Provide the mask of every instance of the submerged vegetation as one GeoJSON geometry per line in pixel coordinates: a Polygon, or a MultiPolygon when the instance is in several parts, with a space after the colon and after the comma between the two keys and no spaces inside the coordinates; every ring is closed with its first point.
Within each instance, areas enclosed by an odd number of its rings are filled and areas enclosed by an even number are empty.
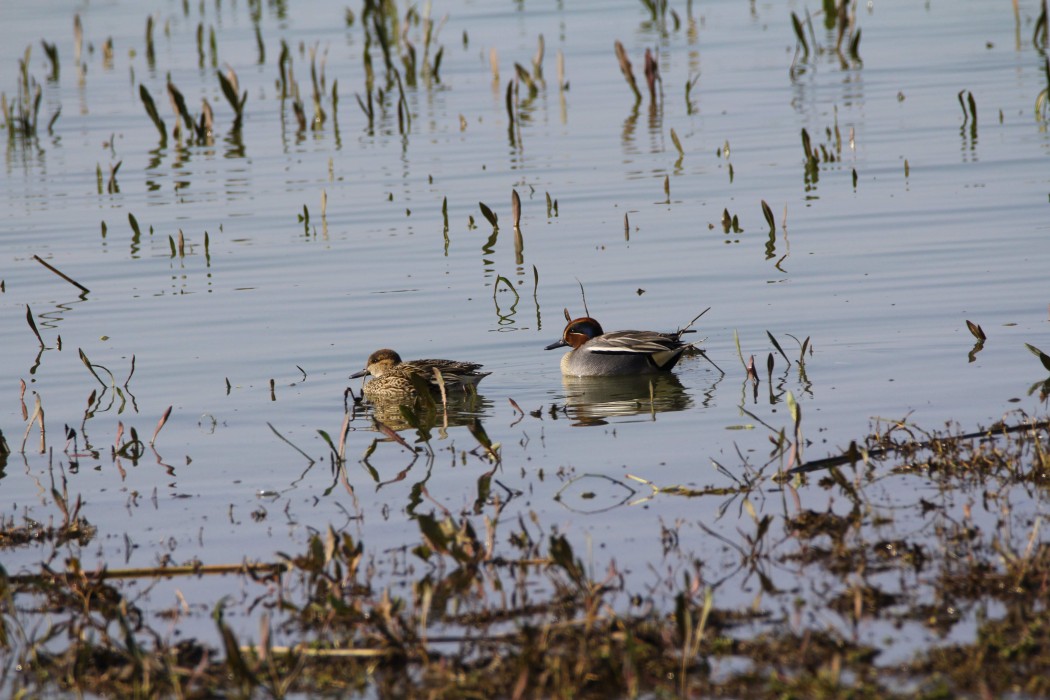
{"type": "MultiPolygon", "coordinates": [[[[91,694],[204,696],[264,692],[280,697],[290,692],[398,695],[515,697],[708,696],[945,697],[980,689],[984,695],[1032,697],[1050,694],[1050,612],[1046,604],[1050,547],[1042,536],[1043,520],[1024,504],[1050,487],[1048,422],[1019,415],[1012,426],[1000,425],[967,436],[947,431],[928,434],[903,422],[880,426],[839,466],[813,464],[750,481],[731,500],[767,501],[778,514],[754,515],[753,529],[732,542],[700,523],[702,535],[722,552],[716,556],[680,521],[647,535],[670,575],[653,585],[635,586],[613,556],[604,562],[582,554],[582,542],[534,521],[504,516],[498,500],[491,516],[435,512],[417,515],[418,541],[407,545],[396,585],[377,587],[371,574],[382,558],[367,543],[331,528],[312,536],[301,552],[279,554],[273,562],[167,565],[147,570],[84,570],[76,559],[16,576],[0,571],[0,641],[4,678],[16,695],[59,689],[91,694]],[[145,614],[126,583],[213,576],[238,576],[246,594],[240,602],[218,601],[212,609],[218,642],[172,638],[162,630],[171,619],[194,613],[187,608],[145,614]],[[263,610],[258,635],[237,635],[226,620],[263,610]],[[752,605],[724,605],[725,586],[742,584],[755,593],[752,605]],[[797,488],[827,492],[826,510],[800,508],[797,488]],[[895,648],[898,635],[926,640],[902,656],[895,648]],[[884,492],[910,492],[912,497],[888,502],[884,492]]],[[[27,538],[54,542],[95,536],[58,490],[52,491],[64,518],[59,527],[6,521],[1,544],[8,548],[27,538]]],[[[726,495],[654,487],[652,498],[718,498],[726,495]]]]}

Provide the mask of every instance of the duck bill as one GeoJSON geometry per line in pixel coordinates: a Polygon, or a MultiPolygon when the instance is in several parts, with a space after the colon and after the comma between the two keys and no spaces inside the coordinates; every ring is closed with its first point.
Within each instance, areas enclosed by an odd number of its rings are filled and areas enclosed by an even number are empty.
{"type": "Polygon", "coordinates": [[[552,343],[544,348],[546,350],[550,350],[555,349],[561,347],[568,347],[568,343],[566,343],[564,339],[552,343]]]}
{"type": "Polygon", "coordinates": [[[352,374],[348,377],[352,379],[363,377],[369,374],[369,369],[364,369],[352,374]]]}

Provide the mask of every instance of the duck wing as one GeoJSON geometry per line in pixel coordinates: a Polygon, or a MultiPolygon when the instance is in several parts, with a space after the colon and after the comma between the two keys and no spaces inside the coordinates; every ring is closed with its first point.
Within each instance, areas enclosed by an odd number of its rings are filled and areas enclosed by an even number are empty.
{"type": "Polygon", "coordinates": [[[589,341],[586,345],[586,351],[604,354],[634,354],[653,355],[673,350],[683,349],[687,346],[681,342],[677,333],[665,333],[650,331],[625,330],[606,333],[589,341]]]}

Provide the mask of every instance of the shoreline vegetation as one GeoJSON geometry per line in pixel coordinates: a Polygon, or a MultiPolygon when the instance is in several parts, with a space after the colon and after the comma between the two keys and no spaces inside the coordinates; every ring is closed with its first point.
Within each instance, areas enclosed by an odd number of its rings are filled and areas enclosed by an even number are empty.
{"type": "MultiPolygon", "coordinates": [[[[726,545],[717,557],[700,558],[686,544],[696,541],[687,523],[660,524],[661,581],[633,591],[614,561],[585,563],[581,537],[517,518],[462,513],[416,514],[420,539],[404,553],[419,564],[408,579],[392,571],[376,575],[376,558],[365,543],[331,528],[311,536],[302,551],[267,562],[214,564],[191,562],[154,569],[85,569],[71,556],[64,570],[0,571],[0,682],[16,697],[63,692],[92,695],[197,697],[308,694],[452,697],[865,697],[1044,696],[1050,692],[1050,613],[1046,607],[1050,554],[1038,505],[1050,481],[1046,419],[1020,415],[986,430],[927,432],[907,423],[881,424],[846,452],[853,459],[750,478],[732,498],[752,515],[753,529],[731,542],[698,522],[702,534],[726,545]],[[236,576],[247,593],[235,603],[225,598],[212,604],[216,641],[170,638],[171,621],[193,613],[187,604],[144,614],[123,582],[177,577],[236,576]],[[719,587],[743,576],[757,594],[749,607],[721,607],[719,587]],[[800,508],[797,488],[826,490],[829,506],[823,511],[800,508]],[[233,616],[259,621],[256,638],[236,634],[226,619],[233,616]],[[916,651],[910,659],[893,652],[898,639],[916,651]],[[913,495],[888,501],[877,495],[884,489],[913,495]],[[373,578],[397,583],[375,588],[373,578]],[[756,515],[753,500],[766,504],[756,515]]],[[[4,516],[0,545],[5,549],[39,542],[88,544],[95,534],[86,509],[74,508],[63,488],[51,491],[65,520],[49,527],[4,516]]],[[[651,485],[653,499],[726,497],[722,494],[651,485]]]]}

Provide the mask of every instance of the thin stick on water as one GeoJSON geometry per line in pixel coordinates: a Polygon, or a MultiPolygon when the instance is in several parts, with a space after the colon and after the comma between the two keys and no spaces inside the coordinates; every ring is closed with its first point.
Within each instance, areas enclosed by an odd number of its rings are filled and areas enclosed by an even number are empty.
{"type": "Polygon", "coordinates": [[[276,429],[271,423],[267,422],[267,425],[278,438],[294,449],[312,464],[316,461],[312,458],[304,451],[282,435],[276,429]]]}
{"type": "MultiPolygon", "coordinates": [[[[588,309],[586,300],[585,291],[582,282],[577,278],[578,285],[580,286],[581,291],[581,295],[585,311],[585,316],[590,317],[589,309],[588,309]]],[[[566,312],[567,320],[569,320],[567,310],[566,312]]]]}
{"type": "Polygon", "coordinates": [[[85,293],[90,293],[89,289],[48,263],[34,253],[33,258],[34,259],[48,269],[63,279],[77,287],[85,293]]]}

